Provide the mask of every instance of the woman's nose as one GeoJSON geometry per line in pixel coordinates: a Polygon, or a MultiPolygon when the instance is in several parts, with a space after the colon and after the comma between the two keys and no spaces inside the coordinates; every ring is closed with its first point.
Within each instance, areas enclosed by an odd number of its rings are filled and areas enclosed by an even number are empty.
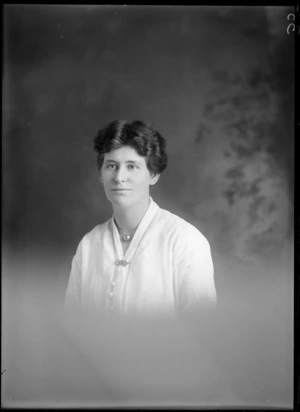
{"type": "Polygon", "coordinates": [[[116,171],[114,178],[116,182],[122,182],[126,181],[127,177],[126,169],[121,167],[116,171]]]}

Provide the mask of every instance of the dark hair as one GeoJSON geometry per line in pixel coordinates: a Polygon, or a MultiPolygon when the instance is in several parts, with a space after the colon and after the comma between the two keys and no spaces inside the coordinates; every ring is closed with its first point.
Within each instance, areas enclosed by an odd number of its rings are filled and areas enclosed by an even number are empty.
{"type": "Polygon", "coordinates": [[[123,120],[115,120],[110,123],[104,128],[100,130],[94,140],[94,149],[97,154],[97,165],[99,170],[101,170],[105,154],[125,146],[129,146],[135,149],[139,155],[145,157],[148,170],[153,174],[160,174],[166,169],[168,159],[166,151],[166,142],[163,136],[155,130],[148,124],[141,121],[136,121],[130,122],[123,120]]]}

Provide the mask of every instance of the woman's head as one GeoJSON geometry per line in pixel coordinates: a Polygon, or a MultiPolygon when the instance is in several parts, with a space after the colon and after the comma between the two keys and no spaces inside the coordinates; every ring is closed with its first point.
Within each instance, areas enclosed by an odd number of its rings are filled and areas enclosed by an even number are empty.
{"type": "Polygon", "coordinates": [[[114,206],[123,207],[142,205],[147,205],[149,200],[149,192],[150,186],[155,184],[166,167],[167,163],[166,144],[164,138],[156,131],[148,125],[140,121],[135,121],[130,123],[125,121],[113,121],[105,128],[100,131],[94,140],[94,148],[97,153],[97,162],[104,190],[108,199],[114,206]]]}
{"type": "Polygon", "coordinates": [[[134,149],[138,154],[140,156],[144,157],[149,171],[153,175],[161,174],[166,169],[168,159],[166,151],[166,143],[164,138],[155,130],[149,125],[140,121],[129,122],[124,120],[117,120],[108,124],[105,128],[101,129],[94,140],[94,149],[97,154],[97,163],[99,171],[101,171],[103,164],[105,154],[124,146],[128,146],[134,149]]]}

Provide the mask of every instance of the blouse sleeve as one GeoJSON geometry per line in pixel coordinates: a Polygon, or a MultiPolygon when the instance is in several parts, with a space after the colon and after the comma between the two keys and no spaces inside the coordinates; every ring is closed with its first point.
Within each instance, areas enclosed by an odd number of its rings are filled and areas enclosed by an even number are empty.
{"type": "Polygon", "coordinates": [[[76,253],[72,259],[71,270],[65,295],[65,315],[73,315],[76,310],[80,308],[81,294],[81,285],[82,263],[82,240],[78,245],[76,253]]]}
{"type": "Polygon", "coordinates": [[[180,241],[177,242],[175,256],[175,277],[177,310],[180,312],[193,311],[199,309],[215,308],[217,301],[217,297],[214,279],[214,268],[211,253],[210,245],[206,238],[194,227],[190,232],[180,238],[180,241]]]}

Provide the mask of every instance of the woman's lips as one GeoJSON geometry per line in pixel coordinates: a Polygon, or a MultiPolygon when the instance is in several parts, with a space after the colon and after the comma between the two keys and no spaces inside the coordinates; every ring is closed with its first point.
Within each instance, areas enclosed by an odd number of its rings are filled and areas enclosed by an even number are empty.
{"type": "Polygon", "coordinates": [[[112,189],[112,193],[113,192],[117,194],[127,194],[132,190],[128,189],[112,189]]]}
{"type": "Polygon", "coordinates": [[[129,191],[132,189],[125,189],[121,188],[123,189],[117,188],[116,189],[112,189],[112,191],[129,191]]]}

